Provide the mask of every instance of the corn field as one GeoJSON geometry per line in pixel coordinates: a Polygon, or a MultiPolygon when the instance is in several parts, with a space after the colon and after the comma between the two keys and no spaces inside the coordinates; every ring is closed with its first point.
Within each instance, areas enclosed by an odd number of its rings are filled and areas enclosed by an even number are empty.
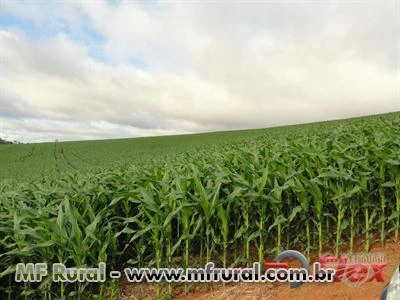
{"type": "Polygon", "coordinates": [[[72,267],[95,266],[100,262],[106,262],[108,270],[119,270],[128,266],[145,267],[198,266],[212,260],[218,266],[248,266],[254,261],[262,262],[285,249],[296,249],[308,255],[332,251],[337,255],[343,249],[353,250],[357,245],[368,251],[373,244],[384,244],[389,238],[399,242],[400,216],[400,113],[305,127],[299,126],[286,129],[278,135],[263,135],[246,139],[194,148],[169,157],[82,174],[75,172],[61,176],[44,177],[30,182],[0,182],[0,299],[105,298],[118,298],[118,282],[109,280],[105,283],[54,283],[48,280],[38,283],[15,283],[14,278],[15,264],[45,262],[49,264],[60,262],[72,267]]]}

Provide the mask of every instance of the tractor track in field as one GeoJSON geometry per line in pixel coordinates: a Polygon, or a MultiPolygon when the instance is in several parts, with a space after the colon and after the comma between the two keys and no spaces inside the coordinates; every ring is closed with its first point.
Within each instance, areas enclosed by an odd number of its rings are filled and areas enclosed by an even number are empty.
{"type": "Polygon", "coordinates": [[[57,174],[61,173],[60,172],[58,161],[59,161],[57,153],[57,146],[58,142],[57,141],[54,145],[54,150],[53,154],[55,161],[55,169],[57,174]]]}
{"type": "Polygon", "coordinates": [[[28,154],[22,156],[18,158],[18,161],[25,162],[27,159],[32,157],[35,151],[36,147],[34,144],[31,149],[28,153],[28,154]]]}
{"type": "Polygon", "coordinates": [[[93,158],[89,158],[84,155],[80,152],[78,151],[73,147],[71,147],[70,151],[71,155],[72,155],[78,159],[78,160],[83,162],[84,163],[88,165],[96,164],[96,162],[93,158]]]}
{"type": "Polygon", "coordinates": [[[75,165],[70,161],[65,153],[64,149],[65,149],[60,143],[60,151],[62,159],[66,162],[67,167],[68,167],[73,170],[76,170],[77,169],[76,165],[75,165]]]}
{"type": "Polygon", "coordinates": [[[67,159],[62,146],[61,143],[57,142],[55,142],[54,150],[54,154],[55,164],[56,173],[60,174],[64,171],[77,169],[75,168],[67,159]]]}

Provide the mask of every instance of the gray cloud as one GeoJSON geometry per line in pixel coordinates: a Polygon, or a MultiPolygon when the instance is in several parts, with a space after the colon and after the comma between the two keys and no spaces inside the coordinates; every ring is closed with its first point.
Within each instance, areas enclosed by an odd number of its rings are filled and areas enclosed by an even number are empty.
{"type": "Polygon", "coordinates": [[[7,118],[20,118],[33,117],[36,115],[35,108],[27,106],[25,102],[19,97],[15,95],[11,94],[6,90],[0,90],[0,117],[7,118]]]}

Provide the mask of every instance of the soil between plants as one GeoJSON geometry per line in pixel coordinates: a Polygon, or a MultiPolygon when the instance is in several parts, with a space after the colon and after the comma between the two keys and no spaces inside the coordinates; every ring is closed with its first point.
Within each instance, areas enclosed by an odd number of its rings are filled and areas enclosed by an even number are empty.
{"type": "MultiPolygon", "coordinates": [[[[388,264],[383,271],[385,282],[377,282],[375,281],[356,286],[340,282],[328,283],[308,283],[304,284],[298,288],[290,288],[289,283],[232,283],[226,284],[214,283],[208,287],[203,283],[198,283],[191,287],[191,291],[188,295],[184,295],[183,284],[174,285],[173,292],[173,299],[187,300],[191,299],[204,300],[218,299],[216,300],[235,299],[245,300],[262,299],[311,299],[320,300],[331,299],[350,300],[379,299],[381,293],[383,289],[390,280],[396,268],[400,263],[400,243],[389,242],[383,247],[377,246],[373,246],[369,253],[383,253],[388,264]]],[[[121,299],[128,300],[155,299],[156,291],[156,285],[151,283],[130,283],[125,280],[121,280],[121,299]]],[[[160,294],[168,289],[164,286],[160,294]]],[[[161,296],[161,299],[168,299],[168,297],[161,296]]],[[[317,256],[313,253],[312,257],[317,256]]]]}

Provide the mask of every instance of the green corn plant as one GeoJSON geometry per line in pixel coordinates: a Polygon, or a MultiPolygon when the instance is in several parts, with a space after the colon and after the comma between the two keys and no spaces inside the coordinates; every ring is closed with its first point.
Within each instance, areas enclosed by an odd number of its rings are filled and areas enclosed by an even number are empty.
{"type": "Polygon", "coordinates": [[[396,207],[396,222],[395,239],[397,243],[399,241],[400,223],[400,174],[397,174],[395,180],[395,189],[396,207]]]}
{"type": "Polygon", "coordinates": [[[267,203],[268,199],[266,196],[264,191],[268,181],[269,170],[267,165],[264,169],[261,177],[258,182],[257,188],[258,196],[258,201],[259,205],[258,209],[259,217],[258,223],[259,235],[258,256],[258,260],[261,264],[264,260],[266,227],[267,219],[267,203]]]}
{"type": "Polygon", "coordinates": [[[342,226],[342,221],[344,217],[345,212],[344,199],[344,193],[345,191],[343,186],[341,185],[336,186],[335,184],[330,184],[330,187],[334,192],[336,196],[333,197],[332,200],[335,206],[337,215],[336,220],[336,234],[335,251],[335,255],[338,256],[339,254],[340,241],[342,226]]]}
{"type": "Polygon", "coordinates": [[[379,182],[380,180],[379,189],[380,208],[381,210],[380,214],[381,216],[380,225],[381,223],[380,230],[380,237],[381,245],[384,246],[385,240],[385,214],[386,204],[385,191],[383,185],[385,181],[385,164],[381,163],[379,167],[379,182]]]}
{"type": "Polygon", "coordinates": [[[341,236],[341,232],[343,228],[342,221],[344,216],[345,210],[345,205],[344,201],[350,199],[356,195],[360,190],[360,188],[361,187],[357,186],[353,188],[348,188],[345,190],[339,188],[337,191],[338,193],[339,194],[332,199],[335,201],[338,213],[337,218],[337,231],[336,236],[335,255],[339,255],[340,240],[341,236]]]}
{"type": "Polygon", "coordinates": [[[399,241],[400,219],[400,159],[399,161],[391,159],[390,159],[386,161],[390,167],[391,181],[386,182],[382,184],[381,185],[382,188],[390,188],[395,191],[394,192],[395,203],[394,208],[394,213],[395,225],[394,229],[395,235],[395,241],[397,242],[399,241]]]}
{"type": "MultiPolygon", "coordinates": [[[[161,210],[159,206],[154,199],[152,193],[147,190],[143,189],[141,191],[142,195],[141,204],[141,210],[143,211],[144,215],[148,221],[145,221],[145,224],[151,224],[149,230],[151,233],[152,244],[154,248],[155,256],[155,263],[157,268],[160,268],[161,266],[163,254],[163,246],[164,238],[162,230],[162,226],[164,222],[162,219],[162,214],[161,210]]],[[[158,298],[160,294],[160,287],[158,283],[156,293],[158,298]]]]}
{"type": "Polygon", "coordinates": [[[281,248],[282,224],[286,222],[287,220],[283,214],[282,211],[282,192],[289,187],[288,185],[284,185],[280,186],[278,182],[276,176],[274,182],[274,187],[270,193],[270,197],[269,197],[272,210],[274,214],[274,222],[269,228],[269,230],[273,229],[276,225],[277,229],[277,237],[275,250],[278,255],[281,251],[281,248]]]}
{"type": "Polygon", "coordinates": [[[211,242],[210,238],[212,229],[212,217],[216,209],[216,205],[218,200],[221,183],[216,183],[212,189],[211,193],[207,193],[197,174],[199,173],[198,170],[194,169],[194,183],[195,189],[199,196],[199,204],[201,208],[204,218],[206,238],[206,262],[209,262],[211,257],[211,242]]]}
{"type": "Polygon", "coordinates": [[[318,179],[319,178],[315,178],[309,181],[310,191],[313,201],[313,206],[315,210],[316,222],[318,234],[318,253],[320,257],[322,254],[322,245],[323,241],[322,234],[322,229],[323,207],[323,195],[319,186],[321,184],[318,179]]]}
{"type": "Polygon", "coordinates": [[[227,264],[227,250],[228,246],[229,230],[229,222],[230,210],[231,202],[228,202],[225,206],[222,202],[218,201],[217,205],[216,203],[217,209],[217,213],[220,224],[222,238],[222,242],[223,254],[222,259],[223,267],[226,268],[227,264]]]}
{"type": "MultiPolygon", "coordinates": [[[[172,246],[172,242],[171,229],[170,225],[173,218],[177,216],[182,208],[183,206],[175,207],[174,202],[162,201],[163,198],[155,198],[152,192],[142,188],[141,193],[143,197],[141,200],[142,204],[141,208],[152,226],[151,230],[152,236],[152,241],[155,251],[155,263],[157,268],[160,268],[163,261],[163,256],[165,253],[166,259],[166,263],[170,265],[171,264],[172,246]],[[164,249],[164,242],[166,243],[165,250],[164,249]]],[[[157,289],[157,297],[159,296],[160,288],[158,284],[157,289]]],[[[172,293],[171,287],[169,284],[169,293],[172,293]]]]}
{"type": "Polygon", "coordinates": [[[310,252],[311,248],[310,227],[310,200],[307,192],[305,187],[302,182],[307,182],[308,180],[309,179],[296,177],[294,180],[294,189],[296,192],[297,197],[302,209],[303,222],[305,222],[306,227],[306,231],[307,249],[306,247],[307,258],[309,259],[310,252]]]}
{"type": "MultiPolygon", "coordinates": [[[[190,243],[193,239],[202,224],[202,218],[192,212],[195,205],[187,203],[183,203],[182,208],[180,214],[179,220],[182,225],[182,234],[181,239],[184,239],[184,251],[183,255],[184,259],[184,266],[186,270],[189,266],[190,247],[190,243]]],[[[185,294],[189,293],[188,292],[188,284],[189,283],[185,282],[185,294]]]]}

